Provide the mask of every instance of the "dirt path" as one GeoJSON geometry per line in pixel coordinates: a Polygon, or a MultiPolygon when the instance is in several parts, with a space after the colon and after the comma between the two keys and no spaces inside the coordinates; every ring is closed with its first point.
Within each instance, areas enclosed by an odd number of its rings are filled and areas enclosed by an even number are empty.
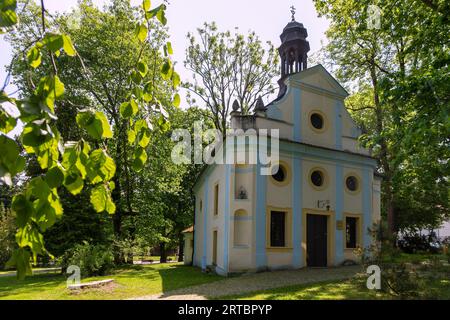
{"type": "Polygon", "coordinates": [[[318,282],[322,281],[346,279],[350,278],[361,271],[361,266],[350,266],[346,267],[312,269],[308,268],[297,270],[276,271],[251,274],[247,274],[237,277],[228,278],[214,282],[180,289],[160,294],[144,296],[135,298],[137,300],[198,300],[245,293],[267,289],[318,282]]]}

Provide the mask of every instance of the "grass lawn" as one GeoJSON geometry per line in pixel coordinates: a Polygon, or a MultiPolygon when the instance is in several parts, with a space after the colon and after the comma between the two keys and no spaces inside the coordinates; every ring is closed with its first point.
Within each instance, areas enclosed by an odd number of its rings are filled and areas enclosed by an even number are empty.
{"type": "Polygon", "coordinates": [[[43,274],[30,276],[22,281],[18,280],[14,277],[0,277],[0,299],[27,299],[31,300],[80,299],[123,299],[155,294],[184,287],[210,282],[222,279],[220,276],[202,273],[199,269],[184,265],[180,263],[174,263],[172,264],[161,264],[136,266],[127,266],[116,270],[110,275],[99,277],[82,279],[83,282],[106,279],[111,278],[115,280],[115,286],[112,288],[96,289],[91,289],[78,294],[73,294],[66,287],[66,277],[62,275],[43,274]]]}
{"type": "MultiPolygon", "coordinates": [[[[350,280],[322,282],[313,284],[299,285],[260,291],[254,292],[248,294],[242,295],[222,297],[219,299],[272,300],[360,300],[394,299],[393,297],[380,291],[367,289],[365,286],[366,279],[359,278],[350,280]]],[[[450,299],[450,280],[436,280],[429,284],[435,290],[437,298],[446,300],[450,299]]]]}

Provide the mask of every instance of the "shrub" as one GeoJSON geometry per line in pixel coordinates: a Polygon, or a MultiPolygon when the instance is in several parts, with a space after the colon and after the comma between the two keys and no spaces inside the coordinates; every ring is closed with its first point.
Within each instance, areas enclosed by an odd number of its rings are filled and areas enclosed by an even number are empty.
{"type": "Polygon", "coordinates": [[[401,299],[416,298],[423,298],[428,296],[425,283],[414,268],[405,263],[396,263],[402,251],[393,245],[395,239],[383,237],[386,233],[379,230],[381,226],[376,226],[372,230],[373,235],[378,240],[372,246],[360,250],[359,253],[365,271],[369,265],[376,265],[380,267],[381,273],[381,290],[393,296],[401,299]]]}
{"type": "Polygon", "coordinates": [[[428,252],[433,253],[439,253],[440,249],[440,242],[435,233],[433,232],[428,235],[421,235],[416,233],[406,234],[401,237],[397,242],[398,246],[403,252],[408,253],[416,253],[420,251],[428,252]]]}
{"type": "Polygon", "coordinates": [[[83,244],[76,244],[73,248],[66,251],[60,259],[60,262],[63,272],[71,265],[75,265],[79,267],[82,276],[92,276],[103,275],[109,272],[114,265],[113,253],[110,247],[103,245],[92,245],[85,241],[83,244]]]}

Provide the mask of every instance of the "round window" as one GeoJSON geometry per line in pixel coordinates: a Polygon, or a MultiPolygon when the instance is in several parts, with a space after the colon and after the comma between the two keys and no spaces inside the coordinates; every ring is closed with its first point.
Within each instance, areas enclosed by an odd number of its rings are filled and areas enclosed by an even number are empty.
{"type": "Polygon", "coordinates": [[[318,170],[316,170],[312,172],[311,177],[311,181],[315,186],[320,187],[324,184],[324,176],[322,172],[318,170]]]}
{"type": "Polygon", "coordinates": [[[358,181],[356,177],[354,176],[348,176],[346,180],[346,187],[351,191],[356,191],[358,188],[358,181]]]}
{"type": "Polygon", "coordinates": [[[286,172],[284,167],[280,165],[278,165],[278,171],[273,174],[272,175],[273,179],[274,179],[279,182],[283,182],[285,180],[286,176],[286,172]]]}
{"type": "Polygon", "coordinates": [[[311,123],[314,128],[319,130],[323,129],[324,125],[324,120],[322,116],[318,113],[312,113],[310,117],[311,123]]]}

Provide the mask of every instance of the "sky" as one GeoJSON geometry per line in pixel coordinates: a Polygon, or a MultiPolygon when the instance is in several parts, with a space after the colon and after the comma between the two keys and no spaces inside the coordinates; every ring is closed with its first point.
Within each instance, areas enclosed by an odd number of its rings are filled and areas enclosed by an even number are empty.
{"type": "MultiPolygon", "coordinates": [[[[308,31],[308,38],[311,50],[310,54],[321,49],[321,41],[327,41],[324,33],[328,27],[328,21],[324,18],[318,18],[312,0],[188,0],[169,0],[166,16],[167,15],[170,38],[174,51],[173,59],[177,62],[176,69],[183,81],[189,80],[192,76],[183,66],[184,55],[188,43],[186,37],[187,32],[193,32],[205,22],[216,22],[219,30],[227,30],[234,31],[235,27],[239,27],[239,32],[245,34],[254,30],[263,42],[270,41],[278,47],[280,43],[279,36],[285,26],[291,19],[290,7],[293,5],[296,9],[296,20],[304,24],[308,31]]],[[[5,66],[9,64],[11,57],[11,50],[4,37],[0,35],[0,84],[3,84],[6,75],[5,66]]],[[[77,5],[77,0],[45,0],[45,7],[50,12],[64,12],[77,5]]],[[[109,0],[93,0],[95,5],[101,7],[109,0]]],[[[162,1],[152,0],[152,7],[159,5],[162,1]]],[[[141,0],[131,0],[132,4],[140,5],[141,0]]],[[[10,93],[16,90],[11,85],[6,92],[10,93]]]]}

